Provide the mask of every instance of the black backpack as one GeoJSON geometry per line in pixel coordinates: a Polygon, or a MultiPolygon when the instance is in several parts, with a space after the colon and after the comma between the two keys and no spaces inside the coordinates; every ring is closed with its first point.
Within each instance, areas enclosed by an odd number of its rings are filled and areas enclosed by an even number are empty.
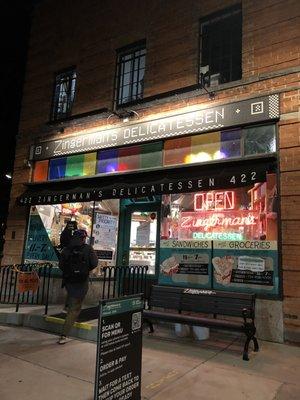
{"type": "Polygon", "coordinates": [[[81,246],[79,247],[72,247],[69,251],[66,258],[64,263],[63,276],[66,281],[70,283],[78,283],[86,281],[89,275],[89,269],[88,258],[84,251],[85,246],[81,246]]]}

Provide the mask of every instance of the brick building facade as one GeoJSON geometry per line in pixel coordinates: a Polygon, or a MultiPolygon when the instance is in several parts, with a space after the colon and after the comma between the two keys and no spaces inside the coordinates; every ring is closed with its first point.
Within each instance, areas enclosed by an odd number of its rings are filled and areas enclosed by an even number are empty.
{"type": "Polygon", "coordinates": [[[300,5],[298,0],[237,1],[231,0],[196,1],[164,0],[140,1],[136,0],[72,1],[63,0],[58,3],[53,0],[45,0],[38,4],[34,12],[16,153],[3,264],[11,264],[22,260],[28,225],[29,208],[17,205],[17,199],[25,190],[24,184],[31,181],[33,163],[28,164],[30,146],[46,141],[81,135],[103,129],[118,127],[124,124],[113,111],[130,110],[132,121],[137,123],[154,120],[186,112],[214,107],[275,94],[279,94],[280,116],[275,122],[278,135],[277,163],[279,174],[280,216],[278,225],[279,295],[272,298],[264,297],[259,299],[257,317],[262,328],[260,336],[274,340],[300,341],[300,254],[300,126],[299,115],[300,93],[300,5]],[[242,15],[241,78],[208,86],[204,90],[199,83],[199,59],[201,51],[200,25],[207,17],[222,15],[223,11],[241,4],[242,15]],[[115,108],[116,50],[146,40],[146,65],[142,98],[115,108]],[[65,119],[50,118],[53,107],[53,86],[56,74],[72,66],[76,69],[76,93],[71,112],[65,119]],[[216,95],[210,100],[206,90],[216,95]]]}

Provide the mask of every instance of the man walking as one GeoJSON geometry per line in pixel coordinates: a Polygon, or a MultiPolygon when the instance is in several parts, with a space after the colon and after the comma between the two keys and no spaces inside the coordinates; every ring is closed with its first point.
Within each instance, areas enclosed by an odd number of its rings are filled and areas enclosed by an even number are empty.
{"type": "Polygon", "coordinates": [[[60,344],[65,344],[69,333],[80,312],[83,301],[88,291],[88,284],[89,272],[96,267],[98,263],[98,259],[95,252],[91,246],[85,243],[87,235],[85,230],[80,229],[74,231],[70,244],[62,250],[59,262],[59,267],[63,273],[63,285],[66,289],[67,293],[67,300],[68,308],[62,334],[57,342],[60,344]]]}

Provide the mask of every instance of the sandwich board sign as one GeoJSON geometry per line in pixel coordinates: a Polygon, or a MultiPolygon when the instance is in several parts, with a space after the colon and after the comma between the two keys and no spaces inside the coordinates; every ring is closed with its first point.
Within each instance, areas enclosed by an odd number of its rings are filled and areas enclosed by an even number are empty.
{"type": "Polygon", "coordinates": [[[142,294],[100,301],[99,314],[97,343],[96,366],[94,400],[141,400],[141,366],[142,344],[142,319],[143,303],[142,294]]]}

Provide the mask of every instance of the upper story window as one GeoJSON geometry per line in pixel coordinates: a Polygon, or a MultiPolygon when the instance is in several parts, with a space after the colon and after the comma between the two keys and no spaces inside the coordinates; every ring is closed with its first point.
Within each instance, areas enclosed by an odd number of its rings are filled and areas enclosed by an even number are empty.
{"type": "Polygon", "coordinates": [[[146,45],[145,40],[122,49],[118,50],[117,55],[117,66],[115,100],[116,106],[120,106],[127,103],[143,98],[145,65],[146,51],[146,45]]]}
{"type": "Polygon", "coordinates": [[[211,85],[224,83],[237,80],[242,77],[242,11],[240,5],[225,10],[221,13],[214,14],[200,21],[200,73],[207,74],[211,85]]]}
{"type": "Polygon", "coordinates": [[[57,74],[55,78],[55,83],[53,100],[52,113],[52,120],[58,120],[66,117],[70,115],[75,95],[76,85],[76,72],[74,69],[70,69],[70,70],[57,74]]]}

